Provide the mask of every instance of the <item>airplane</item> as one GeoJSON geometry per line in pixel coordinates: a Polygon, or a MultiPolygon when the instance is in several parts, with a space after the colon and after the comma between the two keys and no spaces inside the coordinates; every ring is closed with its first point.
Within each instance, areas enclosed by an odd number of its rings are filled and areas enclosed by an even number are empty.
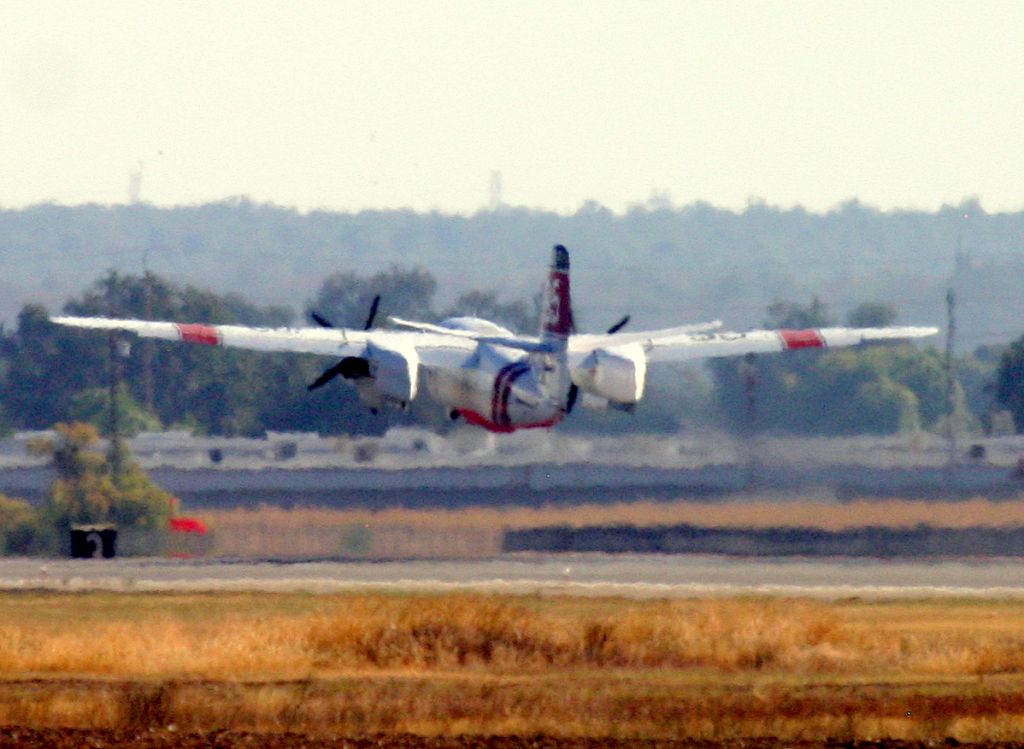
{"type": "Polygon", "coordinates": [[[435,324],[388,318],[398,329],[372,329],[380,299],[375,298],[363,330],[338,328],[317,313],[311,315],[319,327],[269,329],[245,326],[66,316],[52,316],[53,323],[75,327],[129,332],[142,337],[262,351],[312,353],[339,359],[307,388],[316,390],[338,376],[353,383],[362,402],[375,412],[387,405],[405,409],[420,394],[421,383],[452,417],[497,433],[555,426],[571,413],[581,393],[603,400],[612,408],[630,412],[643,397],[648,365],[652,363],[855,345],[868,341],[918,338],[937,334],[936,327],[827,328],[796,330],[757,330],[745,332],[718,332],[720,321],[641,332],[620,332],[629,320],[628,315],[602,334],[577,334],[574,329],[570,290],[569,253],[563,245],[555,245],[543,298],[540,335],[522,336],[492,322],[474,317],[454,317],[435,324]]]}

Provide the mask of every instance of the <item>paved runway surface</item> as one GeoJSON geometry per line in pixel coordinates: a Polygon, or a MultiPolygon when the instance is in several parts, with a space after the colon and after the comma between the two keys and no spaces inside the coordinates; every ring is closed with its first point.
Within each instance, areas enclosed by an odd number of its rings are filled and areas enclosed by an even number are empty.
{"type": "Polygon", "coordinates": [[[951,596],[1024,598],[1024,559],[933,561],[745,559],[705,556],[571,554],[567,555],[511,555],[490,560],[391,562],[387,563],[325,562],[294,563],[187,561],[157,559],[77,560],[0,559],[0,590],[49,589],[57,590],[226,591],[236,590],[333,592],[351,590],[471,591],[639,597],[682,597],[712,595],[753,594],[834,597],[859,596],[875,598],[951,596]]]}

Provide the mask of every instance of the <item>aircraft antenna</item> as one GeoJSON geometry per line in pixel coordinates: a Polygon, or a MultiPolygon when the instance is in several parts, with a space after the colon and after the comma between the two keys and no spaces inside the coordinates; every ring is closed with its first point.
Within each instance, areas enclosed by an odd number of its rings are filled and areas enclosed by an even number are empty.
{"type": "Polygon", "coordinates": [[[490,177],[489,196],[489,210],[494,211],[498,210],[502,205],[502,194],[503,190],[502,179],[502,172],[497,170],[493,170],[490,177]]]}

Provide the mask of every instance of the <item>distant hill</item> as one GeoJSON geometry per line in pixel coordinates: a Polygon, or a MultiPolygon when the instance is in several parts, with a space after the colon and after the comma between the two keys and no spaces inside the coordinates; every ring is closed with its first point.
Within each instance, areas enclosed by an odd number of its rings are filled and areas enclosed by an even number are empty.
{"type": "Polygon", "coordinates": [[[575,300],[581,329],[598,331],[629,311],[637,328],[722,318],[730,328],[763,324],[766,306],[779,298],[805,302],[817,294],[840,322],[861,301],[881,301],[897,305],[900,322],[945,324],[945,290],[952,282],[957,289],[961,346],[1005,342],[1024,334],[1024,213],[986,214],[975,201],[929,213],[909,211],[882,212],[852,201],[824,214],[752,204],[739,213],[700,203],[679,208],[652,202],[619,215],[591,202],[571,216],[511,207],[462,216],[404,211],[369,211],[353,214],[316,211],[306,213],[240,199],[204,205],[166,209],[143,204],[109,207],[44,205],[0,212],[0,253],[5,271],[0,280],[0,320],[12,325],[21,306],[30,300],[57,309],[110,268],[138,274],[145,263],[158,275],[222,292],[233,291],[261,304],[287,304],[299,313],[327,275],[342,270],[368,275],[393,265],[426,267],[438,280],[438,307],[472,289],[501,289],[503,300],[530,299],[540,287],[549,246],[560,241],[573,250],[575,300]]]}

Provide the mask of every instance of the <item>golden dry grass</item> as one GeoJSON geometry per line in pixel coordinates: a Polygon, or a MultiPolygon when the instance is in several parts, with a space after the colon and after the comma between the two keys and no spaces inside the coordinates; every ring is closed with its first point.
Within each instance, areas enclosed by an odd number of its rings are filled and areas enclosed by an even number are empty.
{"type": "Polygon", "coordinates": [[[768,672],[804,677],[822,675],[959,677],[1024,672],[1024,602],[925,601],[905,603],[756,598],[659,601],[554,599],[481,595],[289,594],[164,595],[19,593],[0,596],[0,675],[19,675],[190,678],[297,678],[313,674],[335,675],[368,670],[461,670],[530,674],[562,669],[698,669],[723,673],[768,672]]]}
{"type": "Polygon", "coordinates": [[[927,601],[890,602],[741,599],[642,601],[465,595],[167,595],[19,593],[0,596],[0,723],[118,727],[173,723],[183,727],[346,732],[405,731],[420,733],[553,733],[559,735],[651,737],[772,735],[789,739],[824,736],[918,738],[952,735],[962,739],[1024,738],[1024,602],[927,601]]]}
{"type": "Polygon", "coordinates": [[[261,527],[269,534],[281,529],[317,526],[322,528],[397,527],[449,530],[453,528],[496,531],[545,526],[572,526],[629,524],[639,526],[687,524],[709,527],[809,527],[835,531],[860,527],[912,527],[922,524],[945,528],[988,527],[1024,527],[1024,499],[997,501],[981,498],[959,501],[891,499],[836,502],[813,499],[764,498],[755,500],[708,503],[685,501],[641,501],[628,503],[538,507],[439,509],[421,510],[394,508],[376,511],[315,508],[289,510],[265,505],[254,509],[210,510],[201,513],[216,529],[225,531],[261,527]]]}
{"type": "Polygon", "coordinates": [[[773,495],[760,495],[747,500],[718,503],[644,501],[603,505],[575,505],[570,507],[429,509],[343,510],[312,508],[288,510],[269,506],[221,511],[206,511],[201,515],[216,532],[212,555],[246,557],[256,548],[265,557],[279,558],[296,557],[486,557],[500,553],[504,530],[553,526],[630,525],[640,527],[683,524],[719,528],[806,527],[834,531],[871,526],[892,528],[928,525],[937,528],[1007,528],[1024,526],[1024,499],[998,502],[981,498],[964,501],[942,501],[895,499],[840,502],[811,497],[796,499],[773,495]]]}

